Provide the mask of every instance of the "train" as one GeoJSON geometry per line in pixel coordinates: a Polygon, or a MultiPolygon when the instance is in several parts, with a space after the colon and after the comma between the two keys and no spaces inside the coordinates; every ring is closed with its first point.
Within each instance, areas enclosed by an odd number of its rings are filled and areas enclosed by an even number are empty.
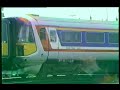
{"type": "Polygon", "coordinates": [[[6,17],[2,18],[2,34],[1,32],[2,40],[2,76],[4,77],[8,75],[9,76],[17,75],[18,76],[25,77],[29,75],[34,75],[38,76],[43,77],[49,74],[57,75],[58,74],[86,74],[90,75],[100,73],[98,74],[103,74],[107,73],[112,74],[118,74],[119,72],[119,22],[117,21],[107,21],[89,20],[75,19],[63,18],[49,17],[45,17],[33,14],[25,14],[27,15],[22,15],[11,17],[6,17]]]}

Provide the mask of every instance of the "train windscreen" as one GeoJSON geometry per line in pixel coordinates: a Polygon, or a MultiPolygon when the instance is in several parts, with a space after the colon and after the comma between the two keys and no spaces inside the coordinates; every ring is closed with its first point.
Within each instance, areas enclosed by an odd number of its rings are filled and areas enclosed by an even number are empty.
{"type": "Polygon", "coordinates": [[[35,52],[36,52],[36,48],[35,39],[32,26],[30,22],[23,18],[19,18],[16,20],[20,23],[18,24],[17,37],[17,43],[16,41],[17,45],[17,53],[18,51],[17,55],[20,56],[26,56],[31,54],[35,52]],[[22,53],[21,55],[20,52],[21,48],[23,50],[21,51],[22,53]]]}

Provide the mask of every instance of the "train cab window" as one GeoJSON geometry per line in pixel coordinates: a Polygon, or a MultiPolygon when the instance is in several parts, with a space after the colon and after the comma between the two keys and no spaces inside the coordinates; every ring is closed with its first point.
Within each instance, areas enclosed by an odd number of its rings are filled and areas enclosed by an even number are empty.
{"type": "Polygon", "coordinates": [[[104,43],[105,41],[104,42],[105,38],[104,33],[102,32],[86,32],[86,42],[89,43],[104,43]]]}
{"type": "Polygon", "coordinates": [[[35,42],[32,28],[33,27],[29,26],[23,25],[25,26],[21,26],[18,34],[18,42],[21,43],[19,42],[24,43],[30,43],[35,42]]]}
{"type": "Polygon", "coordinates": [[[56,42],[56,31],[54,30],[50,30],[50,41],[52,42],[56,42]]]}
{"type": "Polygon", "coordinates": [[[62,42],[81,42],[81,32],[67,31],[63,31],[62,33],[61,31],[61,36],[62,42]]]}
{"type": "Polygon", "coordinates": [[[109,33],[109,43],[113,44],[111,43],[115,44],[113,43],[118,43],[119,42],[118,38],[118,36],[119,38],[118,33],[109,33]]]}
{"type": "Polygon", "coordinates": [[[17,37],[17,44],[15,45],[17,45],[16,49],[17,47],[16,51],[17,49],[16,54],[18,56],[25,56],[35,53],[37,49],[35,41],[34,33],[32,27],[31,22],[29,25],[24,22],[18,24],[17,37]]]}
{"type": "Polygon", "coordinates": [[[39,36],[41,40],[46,40],[46,32],[45,28],[41,28],[39,32],[39,36]]]}

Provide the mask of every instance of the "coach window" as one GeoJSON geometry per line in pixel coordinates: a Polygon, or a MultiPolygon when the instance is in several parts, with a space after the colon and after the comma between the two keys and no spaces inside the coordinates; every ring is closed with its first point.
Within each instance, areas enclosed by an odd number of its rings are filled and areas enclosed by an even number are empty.
{"type": "Polygon", "coordinates": [[[50,30],[50,41],[52,42],[56,42],[56,31],[54,30],[50,30]]]}
{"type": "Polygon", "coordinates": [[[46,40],[46,32],[45,28],[41,28],[39,32],[40,41],[41,40],[46,40]]]}
{"type": "Polygon", "coordinates": [[[81,32],[77,32],[69,31],[65,31],[61,32],[62,43],[63,42],[81,42],[81,32]]]}
{"type": "Polygon", "coordinates": [[[118,39],[119,35],[118,37],[118,33],[114,33],[116,32],[112,33],[109,33],[109,43],[114,44],[118,43],[119,42],[118,39]]]}
{"type": "Polygon", "coordinates": [[[104,42],[105,38],[104,33],[102,32],[86,32],[86,42],[89,43],[104,43],[105,41],[104,42]]]}

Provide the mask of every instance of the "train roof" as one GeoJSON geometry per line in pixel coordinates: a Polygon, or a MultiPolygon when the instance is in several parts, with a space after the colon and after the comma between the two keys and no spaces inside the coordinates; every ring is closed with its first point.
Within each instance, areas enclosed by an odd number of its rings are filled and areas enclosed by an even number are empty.
{"type": "Polygon", "coordinates": [[[38,15],[27,14],[26,16],[33,18],[33,19],[29,19],[30,21],[34,23],[36,21],[33,21],[34,18],[37,22],[37,23],[34,24],[36,25],[51,26],[62,27],[77,28],[86,28],[101,29],[109,29],[118,30],[119,28],[119,21],[107,21],[93,20],[87,20],[77,19],[63,18],[49,17],[38,16],[38,15]]]}
{"type": "Polygon", "coordinates": [[[111,29],[118,30],[119,26],[118,21],[103,21],[93,20],[89,20],[75,19],[61,18],[46,17],[34,16],[35,15],[32,16],[31,14],[31,17],[38,21],[38,24],[41,25],[53,26],[62,27],[77,28],[88,28],[103,29],[111,29]]]}

